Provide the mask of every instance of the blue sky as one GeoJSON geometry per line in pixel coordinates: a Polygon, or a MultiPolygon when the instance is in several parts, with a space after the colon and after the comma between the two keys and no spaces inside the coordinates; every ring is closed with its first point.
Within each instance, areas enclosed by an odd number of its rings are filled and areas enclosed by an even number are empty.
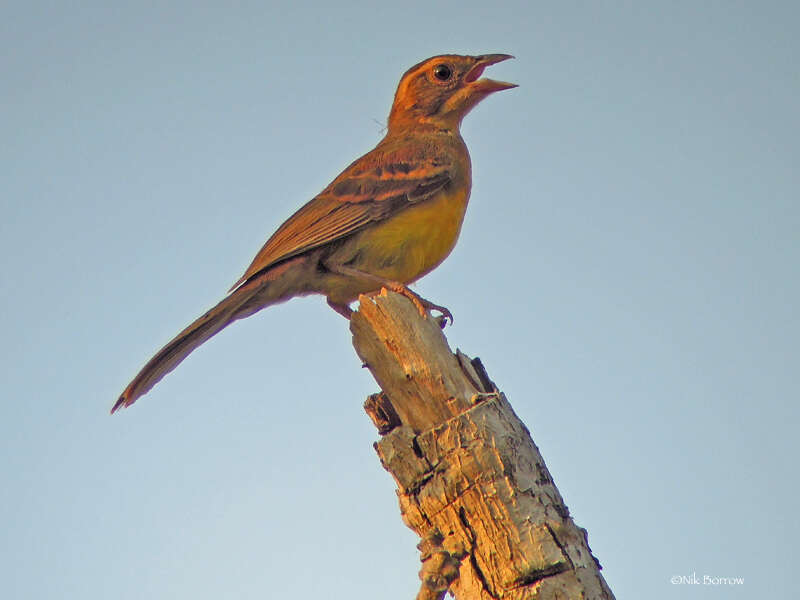
{"type": "Polygon", "coordinates": [[[400,522],[393,484],[370,447],[377,435],[360,405],[377,386],[357,361],[346,322],[317,298],[293,300],[231,327],[198,351],[132,408],[110,418],[107,410],[139,367],[169,338],[222,297],[277,225],[380,139],[397,81],[405,68],[433,54],[507,52],[518,58],[491,68],[491,76],[519,83],[520,88],[490,97],[466,118],[462,131],[473,157],[473,195],[458,247],[416,290],[453,311],[457,321],[446,332],[452,346],[479,357],[531,431],[577,523],[589,530],[589,541],[617,597],[788,597],[797,518],[798,318],[800,79],[796,3],[495,3],[410,1],[402,9],[373,3],[169,3],[11,3],[0,18],[0,203],[2,361],[0,594],[8,598],[254,598],[275,597],[410,598],[418,587],[416,539],[400,522]],[[672,585],[672,575],[745,577],[740,587],[672,585]]]}

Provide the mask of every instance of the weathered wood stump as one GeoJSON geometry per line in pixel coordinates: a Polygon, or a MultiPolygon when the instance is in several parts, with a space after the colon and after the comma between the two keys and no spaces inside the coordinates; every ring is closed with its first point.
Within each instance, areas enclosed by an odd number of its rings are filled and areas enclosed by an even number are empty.
{"type": "Polygon", "coordinates": [[[364,407],[383,437],[374,445],[384,467],[394,476],[403,521],[422,538],[419,546],[423,563],[419,600],[441,598],[448,589],[458,600],[587,599],[614,599],[587,544],[587,531],[576,526],[527,428],[517,417],[505,396],[492,383],[480,362],[450,349],[437,321],[421,314],[406,297],[384,291],[379,296],[360,298],[360,306],[351,319],[354,348],[383,391],[369,397],[364,407]]]}

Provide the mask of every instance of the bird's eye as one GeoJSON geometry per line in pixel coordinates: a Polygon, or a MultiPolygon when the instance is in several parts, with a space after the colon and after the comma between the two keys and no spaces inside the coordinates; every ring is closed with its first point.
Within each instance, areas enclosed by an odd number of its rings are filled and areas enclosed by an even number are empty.
{"type": "Polygon", "coordinates": [[[450,79],[452,75],[452,71],[446,64],[441,64],[434,67],[433,73],[436,78],[441,81],[446,81],[450,79]]]}

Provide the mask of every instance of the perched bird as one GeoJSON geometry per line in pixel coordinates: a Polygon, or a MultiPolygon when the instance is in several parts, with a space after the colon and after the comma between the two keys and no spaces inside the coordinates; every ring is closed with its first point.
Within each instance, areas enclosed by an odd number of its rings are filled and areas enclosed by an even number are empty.
{"type": "Polygon", "coordinates": [[[493,92],[513,88],[517,85],[480,77],[486,67],[513,57],[504,53],[475,56],[443,55],[430,58],[410,68],[400,80],[388,120],[387,133],[374,149],[352,163],[327,187],[280,226],[258,253],[254,260],[223,300],[181,332],[147,363],[122,393],[110,412],[134,403],[196,348],[230,324],[291,297],[322,293],[332,308],[349,319],[352,312],[349,306],[361,294],[377,293],[383,287],[402,293],[411,299],[422,313],[431,308],[452,319],[449,311],[422,298],[406,287],[439,265],[453,249],[461,227],[471,188],[471,161],[459,129],[462,119],[474,106],[493,92]]]}

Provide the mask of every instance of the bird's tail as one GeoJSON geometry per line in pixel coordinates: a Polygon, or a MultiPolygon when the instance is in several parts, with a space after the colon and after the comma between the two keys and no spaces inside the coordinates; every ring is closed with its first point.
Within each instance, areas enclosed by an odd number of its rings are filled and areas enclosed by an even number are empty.
{"type": "Polygon", "coordinates": [[[177,367],[192,351],[233,322],[237,320],[251,315],[266,307],[302,293],[290,280],[294,277],[280,277],[297,265],[290,261],[276,268],[254,277],[233,291],[214,307],[193,322],[160,350],[140,371],[123,392],[112,408],[112,414],[120,408],[129,406],[146,393],[168,373],[177,367]]]}

